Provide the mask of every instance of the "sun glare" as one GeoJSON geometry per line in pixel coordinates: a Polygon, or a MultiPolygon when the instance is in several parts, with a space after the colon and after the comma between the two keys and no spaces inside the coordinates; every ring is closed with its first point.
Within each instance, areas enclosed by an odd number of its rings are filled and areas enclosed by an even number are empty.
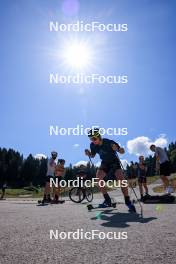
{"type": "Polygon", "coordinates": [[[86,44],[82,43],[71,43],[65,47],[64,50],[63,56],[64,60],[64,64],[65,64],[69,67],[76,70],[83,70],[87,68],[91,63],[91,53],[90,49],[86,44]]]}

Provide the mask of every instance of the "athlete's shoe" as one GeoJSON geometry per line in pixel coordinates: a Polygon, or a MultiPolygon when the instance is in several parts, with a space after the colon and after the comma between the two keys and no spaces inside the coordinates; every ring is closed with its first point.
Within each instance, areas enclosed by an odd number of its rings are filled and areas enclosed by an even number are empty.
{"type": "Polygon", "coordinates": [[[113,206],[112,205],[111,201],[108,201],[104,200],[104,201],[101,205],[100,203],[98,207],[101,208],[105,208],[113,206]]]}
{"type": "Polygon", "coordinates": [[[136,213],[136,209],[134,205],[132,204],[131,204],[128,206],[129,210],[127,211],[136,213]]]}
{"type": "Polygon", "coordinates": [[[46,203],[46,199],[44,199],[40,202],[43,204],[46,203]]]}
{"type": "Polygon", "coordinates": [[[43,205],[45,203],[51,203],[52,201],[52,199],[48,197],[49,198],[44,198],[42,201],[43,205]]]}
{"type": "Polygon", "coordinates": [[[144,196],[145,195],[141,194],[141,198],[138,200],[142,202],[144,198],[144,196]]]}
{"type": "Polygon", "coordinates": [[[147,192],[143,197],[144,198],[140,201],[146,200],[144,199],[149,199],[151,197],[147,192]]]}
{"type": "Polygon", "coordinates": [[[174,192],[173,188],[169,186],[170,187],[166,188],[166,194],[170,194],[174,192]]]}
{"type": "Polygon", "coordinates": [[[145,197],[149,197],[151,196],[147,193],[146,192],[145,197]]]}

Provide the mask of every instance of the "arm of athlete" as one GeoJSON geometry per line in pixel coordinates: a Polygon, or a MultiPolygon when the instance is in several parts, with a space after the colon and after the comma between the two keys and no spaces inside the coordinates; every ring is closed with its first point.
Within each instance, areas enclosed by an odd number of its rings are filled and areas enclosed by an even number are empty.
{"type": "Polygon", "coordinates": [[[97,153],[96,147],[92,142],[90,145],[90,151],[89,149],[85,149],[85,153],[88,157],[93,158],[94,158],[97,153]]]}
{"type": "Polygon", "coordinates": [[[156,171],[159,171],[160,167],[160,163],[159,162],[160,160],[158,150],[157,148],[155,152],[156,164],[156,171]]]}
{"type": "Polygon", "coordinates": [[[120,147],[119,144],[118,144],[115,142],[114,141],[111,145],[112,149],[115,151],[116,151],[121,154],[124,154],[125,152],[124,148],[120,147]]]}
{"type": "Polygon", "coordinates": [[[96,154],[93,154],[89,149],[85,149],[85,155],[91,158],[94,158],[96,154]]]}

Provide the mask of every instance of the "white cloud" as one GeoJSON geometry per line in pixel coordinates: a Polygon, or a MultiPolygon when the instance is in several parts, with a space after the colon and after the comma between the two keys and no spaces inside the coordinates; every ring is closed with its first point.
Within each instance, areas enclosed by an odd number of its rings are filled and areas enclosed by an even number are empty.
{"type": "Polygon", "coordinates": [[[151,144],[155,144],[155,145],[163,148],[167,146],[168,142],[165,134],[161,134],[160,136],[153,141],[149,138],[144,136],[141,136],[128,141],[127,143],[127,147],[129,154],[133,154],[137,156],[141,155],[148,156],[146,155],[150,155],[153,153],[150,150],[150,146],[151,144]]]}
{"type": "Polygon", "coordinates": [[[42,158],[46,159],[48,157],[46,155],[42,154],[37,154],[33,157],[36,159],[37,159],[41,160],[42,158]]]}
{"type": "Polygon", "coordinates": [[[76,148],[80,146],[78,143],[76,143],[72,146],[76,148]]]}
{"type": "Polygon", "coordinates": [[[155,145],[163,148],[167,146],[168,142],[165,134],[161,134],[159,137],[159,138],[156,139],[154,143],[155,145]]]}

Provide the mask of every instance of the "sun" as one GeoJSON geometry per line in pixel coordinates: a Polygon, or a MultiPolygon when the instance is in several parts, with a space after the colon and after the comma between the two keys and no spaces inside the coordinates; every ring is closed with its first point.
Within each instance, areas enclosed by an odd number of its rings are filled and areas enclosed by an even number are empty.
{"type": "Polygon", "coordinates": [[[83,66],[86,66],[88,62],[89,58],[89,53],[87,47],[84,46],[80,44],[74,44],[67,48],[65,56],[66,61],[70,66],[74,67],[79,68],[83,66]]]}
{"type": "Polygon", "coordinates": [[[84,70],[88,68],[91,65],[92,61],[92,53],[90,48],[86,43],[76,42],[70,42],[72,43],[67,43],[63,51],[63,57],[64,63],[65,65],[73,70],[84,70]]]}

